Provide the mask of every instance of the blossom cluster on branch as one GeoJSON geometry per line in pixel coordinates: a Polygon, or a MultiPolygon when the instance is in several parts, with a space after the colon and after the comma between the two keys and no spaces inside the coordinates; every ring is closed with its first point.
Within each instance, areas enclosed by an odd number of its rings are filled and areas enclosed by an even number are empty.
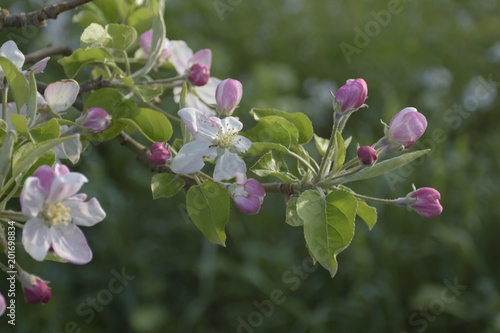
{"type": "MultiPolygon", "coordinates": [[[[13,226],[19,233],[22,247],[36,261],[53,260],[64,263],[86,264],[92,260],[92,251],[80,227],[91,227],[104,220],[107,214],[96,198],[88,200],[80,190],[88,180],[83,174],[71,171],[66,164],[75,164],[92,141],[109,141],[115,139],[132,151],[140,162],[155,172],[151,179],[152,198],[169,198],[185,190],[188,215],[207,239],[215,244],[224,245],[226,241],[225,227],[230,218],[230,202],[243,214],[258,214],[268,193],[279,193],[285,197],[286,224],[304,229],[305,242],[311,256],[333,276],[338,271],[336,256],[349,245],[353,237],[356,217],[364,221],[371,230],[377,220],[377,210],[366,203],[371,201],[405,207],[427,218],[437,217],[442,211],[439,191],[427,187],[415,188],[403,197],[392,199],[370,197],[357,193],[347,186],[350,182],[361,181],[390,172],[426,154],[427,150],[409,151],[413,144],[424,134],[427,124],[425,116],[412,107],[402,108],[383,128],[384,135],[372,145],[359,146],[351,159],[347,158],[350,145],[356,138],[345,138],[342,133],[350,117],[367,111],[368,86],[364,79],[350,79],[332,95],[331,132],[330,139],[316,136],[311,122],[305,114],[254,108],[250,112],[257,124],[249,128],[240,121],[238,107],[243,96],[243,84],[235,79],[217,79],[211,74],[212,54],[210,48],[194,52],[185,41],[167,39],[160,2],[152,1],[146,5],[154,15],[145,17],[134,26],[130,22],[88,25],[81,35],[80,48],[58,60],[68,77],[48,84],[37,83],[35,76],[47,68],[48,56],[23,71],[25,57],[12,40],[0,46],[1,110],[0,131],[0,245],[7,258],[9,249],[18,240],[9,236],[7,229],[13,226]],[[180,106],[174,110],[164,110],[160,105],[163,98],[172,98],[180,106]],[[20,201],[21,212],[9,210],[12,201],[20,201]],[[173,125],[180,128],[181,137],[173,138],[173,125]],[[304,145],[313,140],[315,149],[304,145]],[[148,22],[152,29],[140,30],[148,22]],[[69,109],[79,109],[77,117],[69,109]],[[43,85],[43,94],[37,91],[43,85]]],[[[47,282],[25,270],[17,263],[0,263],[0,269],[13,273],[22,284],[27,302],[48,302],[53,294],[47,282]]],[[[5,300],[0,293],[0,314],[5,308],[5,300]]]]}

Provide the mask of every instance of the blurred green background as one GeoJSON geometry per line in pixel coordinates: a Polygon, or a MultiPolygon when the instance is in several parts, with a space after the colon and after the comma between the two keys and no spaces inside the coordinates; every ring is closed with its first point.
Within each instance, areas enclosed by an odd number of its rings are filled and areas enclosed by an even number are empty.
{"type": "MultiPolygon", "coordinates": [[[[46,305],[26,304],[19,290],[17,300],[17,323],[14,330],[6,324],[6,316],[0,318],[0,332],[210,332],[287,332],[291,333],[314,332],[500,332],[500,252],[497,239],[500,233],[499,125],[497,87],[500,80],[500,0],[461,1],[417,1],[377,0],[363,1],[247,0],[167,1],[165,18],[168,38],[185,40],[193,49],[212,48],[214,77],[239,79],[244,84],[244,96],[237,115],[248,121],[251,106],[272,107],[310,115],[317,133],[326,138],[331,127],[331,93],[350,78],[364,77],[369,87],[368,107],[353,115],[345,131],[357,143],[368,146],[384,135],[379,120],[387,122],[400,109],[413,105],[428,118],[429,127],[414,149],[431,147],[433,153],[396,173],[352,186],[362,194],[393,198],[407,195],[412,185],[433,187],[441,191],[444,213],[431,221],[403,209],[378,205],[379,221],[371,233],[360,220],[351,246],[339,256],[339,271],[333,280],[323,268],[312,268],[301,230],[284,223],[284,198],[269,193],[259,216],[246,216],[234,210],[227,228],[228,240],[225,249],[208,243],[192,223],[185,219],[184,193],[170,200],[152,200],[149,187],[151,173],[137,163],[131,153],[114,141],[93,146],[75,169],[86,174],[90,180],[83,190],[98,198],[108,215],[104,222],[84,230],[95,256],[91,263],[81,267],[48,262],[39,265],[19,250],[18,259],[26,269],[52,282],[53,299],[46,305]],[[130,276],[119,284],[114,275],[130,276]]],[[[50,43],[76,48],[82,28],[71,23],[71,14],[63,14],[58,21],[50,21],[46,29],[4,30],[0,35],[0,42],[14,38],[25,54],[50,43]]],[[[1,6],[16,12],[35,9],[55,1],[3,0],[1,6]]],[[[49,81],[62,78],[58,63],[52,60],[42,79],[49,81]]],[[[4,278],[0,279],[0,289],[6,290],[4,278]]],[[[352,146],[348,154],[356,156],[352,146]]]]}

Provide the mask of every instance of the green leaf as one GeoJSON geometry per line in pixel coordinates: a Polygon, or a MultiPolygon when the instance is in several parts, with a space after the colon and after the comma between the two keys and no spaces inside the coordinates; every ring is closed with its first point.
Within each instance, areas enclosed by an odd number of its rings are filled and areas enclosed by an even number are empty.
{"type": "Polygon", "coordinates": [[[3,142],[2,146],[0,146],[0,190],[4,182],[10,169],[13,152],[15,142],[17,141],[17,137],[15,131],[9,131],[6,136],[3,142]]]}
{"type": "Polygon", "coordinates": [[[373,226],[376,224],[377,220],[377,212],[376,208],[370,206],[363,200],[358,200],[357,209],[357,214],[367,225],[370,230],[372,230],[373,226]]]}
{"type": "Polygon", "coordinates": [[[21,115],[15,114],[10,114],[10,120],[12,125],[18,134],[25,136],[31,139],[27,124],[27,118],[21,115]]]}
{"type": "Polygon", "coordinates": [[[267,116],[269,117],[260,118],[258,124],[248,131],[240,133],[245,136],[253,142],[271,142],[283,145],[288,149],[292,143],[298,143],[298,130],[290,121],[278,116],[267,116]]]}
{"type": "Polygon", "coordinates": [[[0,146],[3,144],[4,140],[7,135],[8,130],[8,126],[7,122],[0,118],[0,146]]]}
{"type": "Polygon", "coordinates": [[[0,65],[9,84],[10,89],[12,90],[15,102],[18,110],[28,101],[29,95],[29,85],[27,80],[23,73],[17,68],[17,66],[8,59],[0,55],[0,65]]]}
{"type": "Polygon", "coordinates": [[[304,222],[300,217],[297,212],[297,202],[298,196],[292,196],[288,201],[286,207],[286,223],[290,225],[295,227],[298,226],[303,226],[304,222]]]}
{"type": "Polygon", "coordinates": [[[226,236],[224,229],[229,219],[230,205],[230,196],[226,190],[214,182],[206,182],[199,186],[192,186],[188,191],[186,197],[187,210],[190,217],[198,228],[205,236],[210,241],[219,245],[225,246],[226,236]]]}
{"type": "Polygon", "coordinates": [[[134,27],[139,33],[143,33],[148,30],[150,29],[154,14],[149,8],[144,7],[137,10],[136,10],[129,15],[128,20],[128,24],[134,27]]]}
{"type": "Polygon", "coordinates": [[[173,196],[184,187],[185,181],[176,175],[162,173],[160,174],[156,174],[152,177],[151,186],[152,191],[153,199],[157,199],[162,197],[169,198],[173,196]]]}
{"type": "Polygon", "coordinates": [[[376,163],[369,167],[365,167],[358,172],[351,176],[343,178],[341,178],[334,183],[343,184],[349,182],[354,181],[376,177],[399,168],[428,153],[430,149],[407,153],[378,163],[376,163]]]}
{"type": "Polygon", "coordinates": [[[263,154],[272,150],[275,150],[281,152],[287,153],[288,149],[284,146],[280,144],[276,143],[268,142],[253,142],[251,147],[243,154],[247,157],[252,156],[259,156],[263,154]]]}
{"type": "Polygon", "coordinates": [[[140,99],[144,102],[148,102],[152,100],[157,97],[161,96],[163,94],[163,90],[161,87],[147,86],[139,85],[135,85],[132,78],[128,77],[123,80],[124,84],[128,86],[131,90],[137,94],[140,99]]]}
{"type": "Polygon", "coordinates": [[[282,117],[292,123],[298,131],[298,143],[303,144],[309,142],[313,136],[313,128],[312,124],[310,120],[305,114],[301,113],[287,113],[287,112],[275,109],[263,109],[254,108],[250,112],[254,117],[257,121],[262,118],[268,116],[277,116],[282,117]]]}
{"type": "Polygon", "coordinates": [[[315,134],[314,135],[314,139],[315,145],[317,149],[321,156],[324,156],[328,147],[329,143],[329,139],[325,139],[320,137],[315,134]]]}
{"type": "Polygon", "coordinates": [[[125,25],[113,23],[109,24],[105,27],[105,31],[109,38],[106,42],[105,47],[125,51],[134,43],[137,38],[137,31],[132,27],[125,25]]]}
{"type": "Polygon", "coordinates": [[[304,233],[307,245],[313,258],[329,271],[332,277],[336,274],[338,267],[336,256],[346,248],[350,243],[354,235],[354,223],[357,207],[357,201],[352,194],[342,191],[336,191],[332,192],[325,197],[313,190],[309,190],[302,193],[297,202],[297,212],[299,216],[304,222],[304,233]]]}
{"type": "Polygon", "coordinates": [[[116,114],[115,112],[118,107],[125,101],[124,96],[117,90],[113,88],[104,88],[97,90],[93,91],[90,95],[86,100],[84,104],[84,109],[88,109],[94,107],[100,107],[104,109],[113,116],[116,114]]]}
{"type": "Polygon", "coordinates": [[[34,72],[32,69],[29,74],[29,93],[28,100],[26,105],[26,109],[28,122],[28,126],[30,126],[33,122],[35,118],[37,110],[37,85],[34,72]]]}
{"type": "Polygon", "coordinates": [[[166,116],[157,111],[145,108],[128,108],[119,116],[121,117],[120,121],[126,122],[142,132],[144,136],[153,142],[165,142],[171,137],[173,130],[170,122],[166,117],[166,116]]]}
{"type": "Polygon", "coordinates": [[[263,155],[250,169],[253,172],[259,176],[263,177],[268,176],[274,176],[280,179],[285,182],[290,182],[297,181],[297,179],[294,175],[290,173],[286,163],[284,160],[282,155],[278,152],[272,152],[272,151],[263,155]]]}
{"type": "Polygon", "coordinates": [[[104,27],[101,24],[93,23],[86,27],[82,34],[80,38],[80,46],[83,48],[95,48],[104,47],[106,41],[109,37],[106,32],[104,27]]]}
{"type": "Polygon", "coordinates": [[[342,136],[337,130],[336,135],[336,148],[334,153],[333,162],[334,168],[334,172],[338,172],[342,167],[344,163],[346,155],[346,149],[344,141],[342,136]]]}
{"type": "Polygon", "coordinates": [[[63,58],[57,61],[63,66],[65,72],[67,76],[73,78],[84,66],[91,65],[101,65],[107,62],[108,63],[112,62],[112,57],[108,51],[102,48],[85,49],[78,49],[69,56],[63,58]]]}
{"type": "Polygon", "coordinates": [[[30,132],[32,138],[35,143],[40,143],[51,139],[58,138],[60,134],[60,126],[58,120],[54,118],[32,129],[30,132]]]}

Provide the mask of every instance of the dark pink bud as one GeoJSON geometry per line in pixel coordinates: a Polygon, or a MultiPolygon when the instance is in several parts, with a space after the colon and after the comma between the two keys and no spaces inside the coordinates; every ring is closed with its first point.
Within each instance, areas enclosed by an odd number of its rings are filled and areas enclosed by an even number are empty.
{"type": "Polygon", "coordinates": [[[408,203],[409,208],[414,210],[420,215],[427,218],[432,218],[440,215],[443,209],[439,201],[440,199],[440,193],[436,190],[432,188],[427,187],[423,187],[416,190],[407,195],[408,203]]]}
{"type": "Polygon", "coordinates": [[[242,84],[238,80],[230,79],[222,80],[217,87],[215,95],[218,112],[222,115],[231,115],[240,102],[242,97],[243,89],[242,84]]]}
{"type": "Polygon", "coordinates": [[[205,86],[210,78],[210,69],[208,66],[198,63],[194,63],[189,70],[189,74],[188,79],[193,85],[198,86],[205,86]]]}
{"type": "Polygon", "coordinates": [[[233,199],[236,206],[241,212],[252,215],[256,214],[260,211],[261,205],[266,194],[265,190],[261,184],[257,180],[253,179],[249,179],[244,183],[235,183],[230,186],[228,190],[233,199]]]}
{"type": "Polygon", "coordinates": [[[406,148],[409,148],[416,140],[422,136],[426,129],[427,125],[427,121],[424,115],[420,113],[413,107],[407,107],[396,114],[392,119],[389,125],[388,134],[390,139],[402,145],[406,148]]]}
{"type": "Polygon", "coordinates": [[[373,147],[369,146],[362,146],[358,149],[357,153],[358,157],[362,163],[366,165],[370,165],[374,163],[378,158],[377,152],[376,151],[373,147]]]}
{"type": "Polygon", "coordinates": [[[52,296],[52,293],[46,282],[37,277],[31,275],[29,279],[30,283],[23,281],[24,293],[27,301],[31,303],[45,303],[49,302],[52,296]]]}
{"type": "Polygon", "coordinates": [[[171,152],[165,147],[163,143],[159,142],[155,142],[157,143],[153,143],[150,149],[151,153],[148,157],[148,160],[153,163],[157,165],[163,165],[167,163],[167,162],[171,157],[171,152]]]}
{"type": "Polygon", "coordinates": [[[334,97],[340,107],[340,112],[345,112],[349,111],[356,110],[363,106],[367,98],[368,90],[366,82],[362,79],[353,79],[347,80],[346,84],[339,88],[334,97]]]}
{"type": "Polygon", "coordinates": [[[2,316],[5,311],[7,306],[6,301],[3,295],[0,292],[0,316],[2,316]]]}
{"type": "Polygon", "coordinates": [[[82,113],[82,114],[75,122],[79,125],[83,127],[90,133],[99,133],[107,129],[111,124],[112,117],[104,109],[97,107],[93,107],[82,113]]]}

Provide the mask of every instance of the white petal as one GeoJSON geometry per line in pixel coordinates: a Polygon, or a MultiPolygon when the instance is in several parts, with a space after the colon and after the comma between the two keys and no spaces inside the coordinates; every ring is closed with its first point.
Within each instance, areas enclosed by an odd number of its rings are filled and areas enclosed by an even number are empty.
{"type": "Polygon", "coordinates": [[[25,250],[29,253],[31,257],[38,261],[43,261],[50,247],[50,235],[49,230],[42,220],[36,219],[30,219],[25,223],[22,235],[22,242],[25,250]]]}
{"type": "Polygon", "coordinates": [[[188,143],[183,146],[173,160],[170,166],[173,172],[183,174],[188,174],[193,173],[199,171],[203,168],[204,164],[203,157],[208,156],[214,159],[216,152],[216,148],[209,148],[211,142],[198,141],[194,141],[188,143]]]}
{"type": "Polygon", "coordinates": [[[63,201],[63,205],[68,208],[70,208],[70,214],[73,220],[73,224],[84,226],[92,226],[103,220],[106,216],[106,214],[100,205],[97,199],[93,198],[87,202],[84,202],[80,200],[70,200],[76,196],[74,196],[68,200],[63,201]]]}
{"type": "Polygon", "coordinates": [[[26,216],[32,218],[36,218],[41,211],[43,210],[43,206],[45,202],[45,197],[42,189],[40,185],[40,180],[36,177],[28,177],[25,181],[20,197],[20,201],[22,209],[22,213],[26,216]]]}
{"type": "Polygon", "coordinates": [[[190,132],[191,132],[198,141],[212,141],[215,137],[218,131],[219,131],[219,127],[217,123],[215,123],[201,111],[194,108],[184,108],[179,111],[178,114],[181,118],[190,132]]]}
{"type": "Polygon", "coordinates": [[[70,159],[71,163],[76,164],[79,160],[82,150],[82,145],[78,134],[76,137],[62,143],[54,148],[58,159],[70,159]]]}
{"type": "Polygon", "coordinates": [[[194,87],[195,92],[200,99],[204,102],[209,105],[215,105],[216,103],[215,94],[217,87],[221,81],[222,80],[212,77],[211,77],[206,85],[199,87],[194,87]]]}
{"type": "Polygon", "coordinates": [[[169,61],[173,64],[178,74],[184,74],[187,69],[188,71],[188,60],[192,57],[193,53],[191,49],[184,41],[178,40],[180,41],[170,41],[169,47],[172,51],[169,61]]]}
{"type": "Polygon", "coordinates": [[[251,147],[252,143],[248,138],[238,135],[234,138],[233,142],[233,146],[238,152],[243,153],[245,152],[251,147]]]}
{"type": "Polygon", "coordinates": [[[87,264],[92,258],[92,254],[85,237],[82,231],[74,224],[71,223],[64,226],[60,225],[50,228],[50,233],[52,241],[52,246],[55,253],[62,259],[74,264],[87,264]]]}
{"type": "Polygon", "coordinates": [[[243,124],[236,118],[230,116],[223,119],[222,120],[222,126],[225,132],[230,133],[238,133],[243,128],[243,124]]]}
{"type": "Polygon", "coordinates": [[[74,172],[70,172],[59,176],[56,178],[54,180],[51,187],[50,193],[46,200],[46,203],[50,204],[62,201],[72,196],[78,192],[83,184],[88,181],[86,177],[82,174],[74,172]]]}
{"type": "Polygon", "coordinates": [[[79,86],[77,82],[70,79],[63,80],[57,81],[48,85],[44,92],[45,99],[52,110],[56,112],[67,110],[75,101],[79,92],[79,86]]]}
{"type": "Polygon", "coordinates": [[[216,165],[214,171],[214,175],[213,177],[214,181],[228,180],[234,178],[239,174],[246,174],[247,169],[245,163],[239,155],[230,152],[226,150],[216,161],[216,165]]]}
{"type": "Polygon", "coordinates": [[[186,106],[195,108],[201,111],[206,115],[210,117],[216,115],[216,113],[213,109],[208,106],[196,95],[191,92],[188,92],[186,96],[186,106]]]}
{"type": "Polygon", "coordinates": [[[12,62],[20,69],[23,65],[25,60],[25,56],[23,54],[18,48],[15,42],[11,40],[10,40],[6,42],[0,48],[0,56],[2,56],[8,59],[12,62]]]}

